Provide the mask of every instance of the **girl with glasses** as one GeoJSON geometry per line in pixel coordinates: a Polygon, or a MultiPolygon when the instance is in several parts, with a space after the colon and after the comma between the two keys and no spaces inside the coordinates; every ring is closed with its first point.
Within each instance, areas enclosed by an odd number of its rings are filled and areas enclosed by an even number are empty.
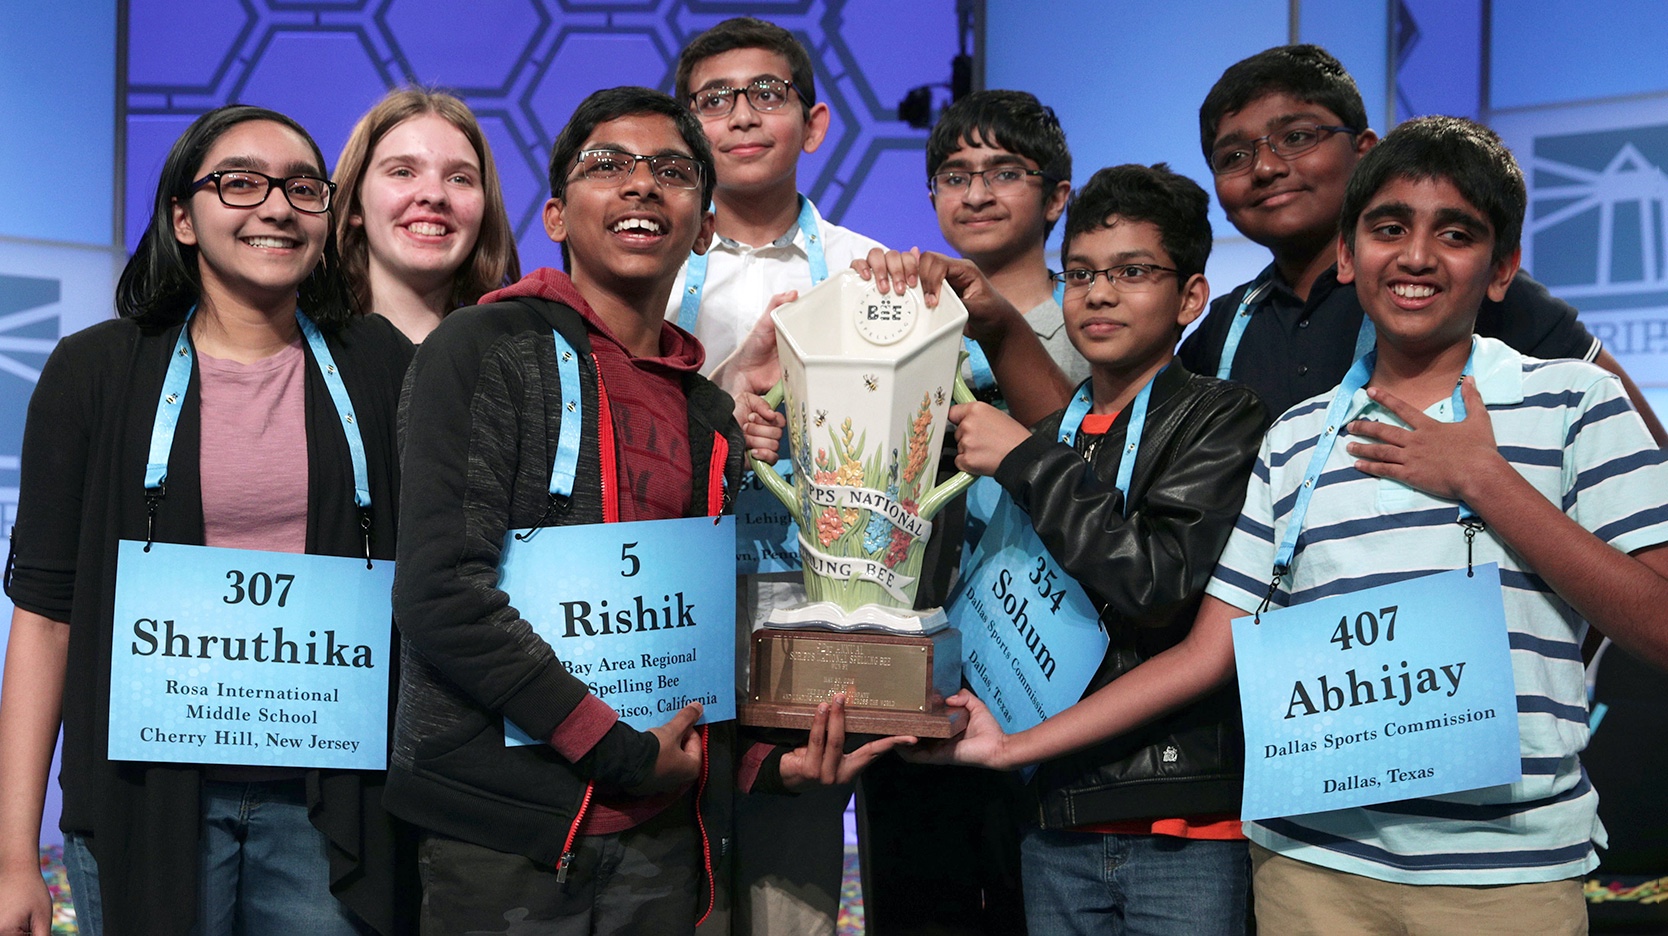
{"type": "Polygon", "coordinates": [[[309,579],[323,565],[391,575],[396,511],[395,404],[412,345],[384,319],[353,315],[337,252],[331,188],[318,147],[295,121],[269,110],[233,104],[204,114],[176,141],[163,166],[150,222],[117,287],[118,317],[63,339],[44,367],[29,408],[7,591],[15,605],[0,704],[0,931],[45,933],[52,912],[35,855],[54,740],[62,723],[65,852],[81,933],[354,933],[403,931],[394,903],[395,831],[380,805],[386,742],[363,742],[371,769],[324,768],[333,710],[387,705],[389,606],[373,587],[320,594],[309,579]],[[321,694],[253,686],[298,685],[339,657],[347,670],[368,673],[368,687],[321,694]],[[261,630],[235,633],[227,623],[240,605],[263,604],[261,630]],[[125,668],[145,655],[168,657],[166,674],[125,668]],[[309,563],[306,574],[271,576],[288,562],[309,563]],[[211,594],[196,585],[206,574],[220,580],[211,594]],[[291,742],[307,754],[271,753],[291,742]]]}

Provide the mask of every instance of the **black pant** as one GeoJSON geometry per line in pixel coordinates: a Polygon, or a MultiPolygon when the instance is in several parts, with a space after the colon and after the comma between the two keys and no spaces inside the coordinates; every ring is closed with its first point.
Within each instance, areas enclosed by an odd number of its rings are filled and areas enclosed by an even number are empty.
{"type": "Polygon", "coordinates": [[[647,822],[621,833],[580,837],[575,844],[575,857],[564,883],[557,880],[556,870],[516,854],[509,854],[432,833],[423,836],[419,849],[419,869],[423,891],[422,936],[444,936],[476,932],[510,932],[530,936],[600,936],[636,934],[686,934],[694,931],[698,901],[704,900],[700,846],[690,797],[684,797],[647,822]]]}
{"type": "Polygon", "coordinates": [[[863,854],[863,900],[866,925],[871,936],[966,934],[1009,936],[1026,933],[1020,877],[1019,832],[1022,789],[1016,775],[979,768],[914,765],[890,755],[872,764],[860,779],[858,800],[863,854]]]}

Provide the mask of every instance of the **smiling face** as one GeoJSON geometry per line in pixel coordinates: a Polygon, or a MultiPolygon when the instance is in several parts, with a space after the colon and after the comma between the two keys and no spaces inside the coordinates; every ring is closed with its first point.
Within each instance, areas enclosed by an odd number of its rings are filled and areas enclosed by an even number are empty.
{"type": "MultiPolygon", "coordinates": [[[[195,247],[203,302],[211,308],[237,304],[285,314],[294,309],[298,287],[319,263],[330,230],[330,215],[301,212],[292,207],[278,186],[273,186],[262,205],[240,209],[223,204],[213,182],[172,202],[172,227],[179,244],[195,247]]],[[[197,180],[217,170],[251,170],[282,178],[297,175],[326,176],[305,139],[287,126],[264,120],[251,120],[232,126],[212,144],[193,177],[197,180]]]]}
{"type": "MultiPolygon", "coordinates": [[[[614,181],[586,179],[577,166],[568,166],[564,194],[547,202],[543,218],[551,240],[567,245],[571,276],[580,287],[595,286],[621,296],[642,294],[644,290],[668,290],[692,248],[704,253],[712,235],[712,214],[703,210],[701,188],[683,189],[658,184],[646,161],[638,161],[624,180],[614,181]]],[[[580,151],[606,149],[632,154],[694,157],[671,118],[660,114],[634,114],[598,124],[586,139],[580,151]]]]}
{"type": "MultiPolygon", "coordinates": [[[[935,194],[932,199],[943,236],[954,250],[983,267],[998,263],[1015,254],[1032,248],[1044,241],[1049,224],[1059,219],[1071,190],[1069,181],[1051,182],[1041,176],[1026,176],[1020,185],[999,194],[993,193],[987,183],[988,175],[975,178],[960,191],[935,194]]],[[[1035,161],[1000,147],[981,144],[964,145],[947,157],[937,170],[972,172],[998,169],[1040,170],[1035,161]]]]}
{"type": "Polygon", "coordinates": [[[364,228],[368,250],[368,265],[373,282],[381,278],[396,278],[421,293],[448,288],[478,240],[485,204],[480,160],[465,134],[439,115],[427,112],[401,122],[382,137],[369,157],[358,193],[358,204],[347,223],[364,228]]]}
{"type": "MultiPolygon", "coordinates": [[[[817,103],[807,114],[797,91],[790,91],[790,99],[779,110],[764,112],[753,109],[751,101],[737,94],[730,114],[700,120],[714,153],[719,194],[732,195],[794,187],[799,155],[817,150],[827,131],[830,118],[826,104],[817,103]]],[[[764,76],[791,82],[792,72],[784,55],[759,48],[738,48],[699,61],[691,72],[689,86],[693,92],[716,87],[745,88],[764,76]]]]}
{"type": "Polygon", "coordinates": [[[1355,226],[1353,250],[1339,238],[1339,282],[1355,284],[1358,297],[1381,338],[1406,354],[1428,357],[1469,340],[1482,299],[1502,300],[1518,265],[1518,253],[1493,262],[1494,233],[1486,217],[1447,180],[1394,178],[1371,197],[1355,226]]]}
{"type": "MultiPolygon", "coordinates": [[[[1090,288],[1066,288],[1064,296],[1064,317],[1070,341],[1098,373],[1124,380],[1154,370],[1170,359],[1181,330],[1200,315],[1209,296],[1203,275],[1193,275],[1180,285],[1172,273],[1159,273],[1150,285],[1137,289],[1109,284],[1104,276],[1097,276],[1090,288]]],[[[1125,264],[1146,264],[1174,268],[1175,262],[1163,247],[1159,226],[1147,221],[1128,221],[1116,215],[1106,218],[1106,225],[1072,236],[1062,263],[1066,269],[1110,270],[1125,264]]]]}
{"type": "MultiPolygon", "coordinates": [[[[1217,198],[1230,220],[1248,239],[1278,252],[1286,248],[1317,250],[1327,248],[1334,236],[1348,178],[1357,161],[1378,141],[1370,130],[1353,136],[1334,132],[1313,149],[1288,159],[1280,158],[1265,143],[1256,145],[1255,158],[1249,171],[1213,177],[1217,198]]],[[[1298,100],[1283,92],[1255,99],[1240,110],[1223,115],[1213,149],[1278,133],[1293,122],[1336,127],[1344,122],[1327,108],[1298,100]]]]}

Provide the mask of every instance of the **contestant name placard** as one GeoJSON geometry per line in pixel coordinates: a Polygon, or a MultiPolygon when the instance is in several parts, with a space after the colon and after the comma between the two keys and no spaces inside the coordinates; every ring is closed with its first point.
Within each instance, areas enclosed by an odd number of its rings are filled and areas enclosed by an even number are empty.
{"type": "Polygon", "coordinates": [[[1261,624],[1246,616],[1232,622],[1246,742],[1246,779],[1242,818],[1248,820],[1301,814],[1458,792],[1521,780],[1521,761],[1515,687],[1497,564],[1477,565],[1474,577],[1462,569],[1327,598],[1261,614],[1261,624]]]}
{"type": "MultiPolygon", "coordinates": [[[[703,704],[702,724],[735,719],[735,584],[732,564],[737,530],[733,516],[550,527],[509,533],[500,568],[500,585],[522,616],[550,646],[564,667],[619,713],[622,721],[641,731],[663,724],[690,702],[703,704]]],[[[506,745],[539,744],[513,723],[506,722],[506,745]]]]}
{"type": "MultiPolygon", "coordinates": [[[[799,529],[794,513],[764,487],[752,472],[748,472],[741,483],[735,506],[736,537],[735,546],[735,574],[745,575],[802,571],[802,560],[799,547],[799,529]]],[[[792,462],[787,444],[784,440],[779,460],[773,467],[791,486],[793,482],[792,462]]]]}
{"type": "Polygon", "coordinates": [[[951,624],[962,631],[963,677],[1008,734],[1026,729],[1078,702],[1100,665],[1109,642],[1093,606],[1081,587],[1060,569],[1022,512],[1005,496],[1000,499],[982,539],[963,572],[962,583],[946,612],[951,624]]]}
{"type": "Polygon", "coordinates": [[[113,760],[263,766],[385,770],[392,629],[390,595],[395,563],[378,559],[368,570],[364,559],[153,543],[147,553],[143,543],[123,540],[119,545],[112,645],[108,756],[113,760]]]}

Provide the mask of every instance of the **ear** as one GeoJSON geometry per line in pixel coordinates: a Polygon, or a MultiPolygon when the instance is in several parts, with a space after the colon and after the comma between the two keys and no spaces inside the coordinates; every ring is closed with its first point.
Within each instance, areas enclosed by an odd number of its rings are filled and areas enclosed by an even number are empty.
{"type": "Polygon", "coordinates": [[[1059,180],[1055,185],[1053,190],[1047,195],[1044,206],[1046,220],[1051,224],[1056,222],[1063,216],[1071,191],[1071,184],[1069,180],[1059,180]]]}
{"type": "Polygon", "coordinates": [[[1184,329],[1202,315],[1208,306],[1210,294],[1208,282],[1202,274],[1193,274],[1182,287],[1181,303],[1176,320],[1178,327],[1184,329]]]}
{"type": "Polygon", "coordinates": [[[564,214],[565,205],[562,199],[553,196],[545,204],[542,215],[544,225],[547,235],[553,242],[560,243],[565,241],[567,234],[564,214]]]}
{"type": "Polygon", "coordinates": [[[703,212],[700,227],[692,247],[693,253],[704,255],[710,247],[711,242],[715,232],[715,213],[708,210],[703,212]]]}
{"type": "Polygon", "coordinates": [[[1379,143],[1379,138],[1375,131],[1369,128],[1356,135],[1355,142],[1355,153],[1358,160],[1379,143]]]}
{"type": "Polygon", "coordinates": [[[1502,302],[1513,279],[1520,266],[1521,258],[1521,246],[1508,256],[1494,264],[1487,292],[1488,297],[1495,302],[1502,302]]]}
{"type": "Polygon", "coordinates": [[[812,106],[806,118],[803,151],[808,154],[815,152],[827,135],[831,119],[831,114],[826,103],[820,102],[812,106]]]}
{"type": "Polygon", "coordinates": [[[181,244],[195,247],[196,243],[194,227],[190,213],[186,205],[181,203],[178,198],[172,198],[171,203],[171,221],[175,239],[181,244]]]}
{"type": "Polygon", "coordinates": [[[1342,284],[1348,284],[1354,282],[1353,252],[1346,242],[1342,234],[1340,234],[1337,243],[1337,281],[1342,284]]]}
{"type": "Polygon", "coordinates": [[[347,216],[346,221],[349,227],[363,227],[364,223],[362,212],[350,212],[347,216]]]}

